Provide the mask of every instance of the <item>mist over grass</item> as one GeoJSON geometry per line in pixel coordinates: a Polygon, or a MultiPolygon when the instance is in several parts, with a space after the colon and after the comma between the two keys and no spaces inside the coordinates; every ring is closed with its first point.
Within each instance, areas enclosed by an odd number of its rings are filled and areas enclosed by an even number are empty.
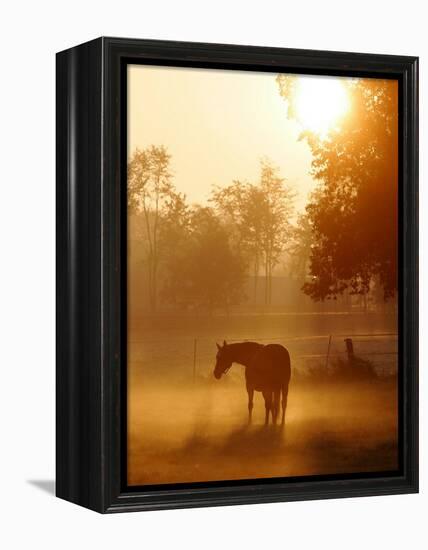
{"type": "Polygon", "coordinates": [[[247,403],[244,385],[227,379],[218,381],[199,381],[191,388],[181,385],[167,391],[158,385],[148,385],[144,388],[134,389],[130,394],[131,411],[129,439],[128,471],[130,484],[155,484],[254,478],[312,475],[393,470],[397,468],[397,397],[396,386],[391,379],[379,380],[374,384],[367,381],[356,382],[351,386],[342,382],[323,383],[319,387],[311,386],[308,380],[297,380],[291,383],[285,426],[264,426],[264,404],[261,394],[256,394],[252,425],[247,425],[247,403]]]}
{"type": "Polygon", "coordinates": [[[396,338],[374,335],[394,331],[394,318],[370,315],[295,315],[279,314],[200,317],[164,316],[131,320],[128,355],[128,480],[131,485],[140,485],[366,472],[393,470],[397,468],[397,374],[396,338]],[[264,426],[264,403],[261,393],[255,392],[253,423],[248,425],[247,397],[243,367],[234,364],[227,375],[218,380],[213,377],[216,348],[215,341],[252,339],[256,341],[282,343],[290,351],[292,372],[285,427],[264,426]],[[361,334],[365,336],[353,337],[355,357],[353,364],[347,362],[343,335],[361,334]],[[328,362],[326,358],[329,337],[332,333],[342,335],[332,338],[328,362]]]}

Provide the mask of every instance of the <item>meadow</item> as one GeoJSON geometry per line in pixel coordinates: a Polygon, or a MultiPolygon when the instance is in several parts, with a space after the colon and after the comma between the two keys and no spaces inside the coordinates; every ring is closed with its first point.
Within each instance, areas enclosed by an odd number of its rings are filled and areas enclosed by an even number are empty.
{"type": "Polygon", "coordinates": [[[128,370],[128,484],[133,485],[150,485],[155,484],[384,471],[397,469],[397,345],[393,315],[335,313],[306,315],[290,314],[210,316],[163,316],[131,319],[129,325],[128,370]],[[247,401],[243,367],[236,365],[219,381],[212,376],[215,360],[215,341],[234,341],[247,339],[259,341],[281,343],[289,349],[292,363],[292,375],[285,426],[264,426],[264,404],[261,394],[256,393],[252,425],[247,423],[247,401]],[[345,336],[352,336],[358,362],[350,370],[343,342],[345,336]]]}

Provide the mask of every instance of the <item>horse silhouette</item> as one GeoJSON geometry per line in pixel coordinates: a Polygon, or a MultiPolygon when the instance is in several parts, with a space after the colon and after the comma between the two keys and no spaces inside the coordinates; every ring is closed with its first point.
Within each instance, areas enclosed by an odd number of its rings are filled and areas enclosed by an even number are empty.
{"type": "Polygon", "coordinates": [[[284,424],[289,384],[291,375],[290,356],[286,348],[278,344],[263,345],[255,342],[246,342],[227,344],[225,340],[222,346],[217,343],[217,354],[214,375],[217,380],[229,370],[234,362],[245,366],[245,375],[248,398],[249,423],[251,423],[252,417],[254,391],[262,392],[265,403],[265,425],[269,424],[269,416],[271,412],[274,426],[277,422],[281,393],[282,395],[282,425],[284,424]]]}

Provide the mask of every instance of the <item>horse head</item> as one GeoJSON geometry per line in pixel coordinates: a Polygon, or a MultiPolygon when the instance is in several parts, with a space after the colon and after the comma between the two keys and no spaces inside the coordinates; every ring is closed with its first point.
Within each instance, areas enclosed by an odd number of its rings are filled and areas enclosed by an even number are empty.
{"type": "Polygon", "coordinates": [[[228,350],[228,346],[225,340],[222,346],[217,343],[217,348],[216,363],[214,371],[214,375],[216,379],[220,379],[222,375],[226,373],[230,368],[233,362],[229,355],[228,350]]]}

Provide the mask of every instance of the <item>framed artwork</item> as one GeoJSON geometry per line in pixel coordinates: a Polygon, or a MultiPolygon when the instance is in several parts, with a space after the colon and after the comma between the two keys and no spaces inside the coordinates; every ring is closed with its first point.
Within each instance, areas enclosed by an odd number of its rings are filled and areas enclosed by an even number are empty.
{"type": "Polygon", "coordinates": [[[417,59],[413,57],[107,38],[100,39],[57,53],[57,496],[99,512],[110,512],[407,493],[418,491],[418,282],[417,259],[418,104],[417,59]]]}

